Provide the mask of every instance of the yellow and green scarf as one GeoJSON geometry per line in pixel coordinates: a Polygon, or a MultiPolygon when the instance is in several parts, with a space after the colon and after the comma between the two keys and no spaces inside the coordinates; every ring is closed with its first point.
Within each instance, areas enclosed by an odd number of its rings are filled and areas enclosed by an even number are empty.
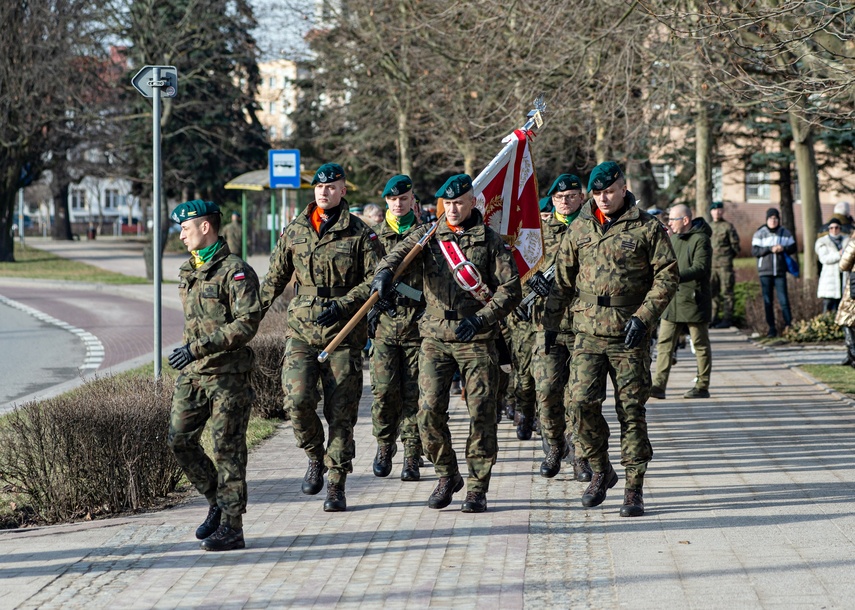
{"type": "Polygon", "coordinates": [[[387,223],[396,233],[401,234],[405,233],[408,230],[415,224],[416,220],[415,213],[411,210],[402,217],[396,217],[388,208],[386,211],[386,219],[387,223]]]}

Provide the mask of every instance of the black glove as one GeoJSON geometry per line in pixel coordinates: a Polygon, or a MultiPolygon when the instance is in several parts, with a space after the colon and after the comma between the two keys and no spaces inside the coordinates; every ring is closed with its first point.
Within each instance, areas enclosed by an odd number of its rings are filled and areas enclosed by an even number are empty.
{"type": "Polygon", "coordinates": [[[316,323],[321,326],[327,327],[332,326],[342,319],[344,313],[342,307],[335,301],[328,301],[325,308],[318,317],[316,323]]]}
{"type": "Polygon", "coordinates": [[[379,293],[380,298],[388,300],[392,294],[393,290],[393,281],[394,273],[389,269],[382,269],[376,273],[370,285],[370,294],[375,292],[379,293]]]}
{"type": "Polygon", "coordinates": [[[373,339],[375,338],[377,325],[379,321],[381,311],[375,306],[368,311],[367,317],[367,322],[368,338],[373,339]]]}
{"type": "Polygon", "coordinates": [[[625,342],[625,346],[629,348],[634,348],[641,344],[647,332],[647,327],[639,318],[632,316],[625,326],[623,331],[626,333],[625,342]]]}
{"type": "Polygon", "coordinates": [[[458,340],[464,342],[468,342],[483,328],[484,322],[481,316],[473,315],[463,319],[454,331],[458,340]]]}
{"type": "Polygon", "coordinates": [[[549,355],[552,347],[556,344],[558,333],[557,331],[547,330],[544,333],[545,340],[544,343],[544,351],[545,355],[549,355]]]}
{"type": "Polygon", "coordinates": [[[539,271],[537,271],[527,280],[526,284],[539,296],[544,298],[548,296],[552,283],[551,281],[546,279],[544,275],[539,271]]]}
{"type": "Polygon", "coordinates": [[[197,359],[192,354],[189,348],[189,344],[185,345],[175,349],[168,358],[169,365],[176,370],[181,370],[197,359]]]}

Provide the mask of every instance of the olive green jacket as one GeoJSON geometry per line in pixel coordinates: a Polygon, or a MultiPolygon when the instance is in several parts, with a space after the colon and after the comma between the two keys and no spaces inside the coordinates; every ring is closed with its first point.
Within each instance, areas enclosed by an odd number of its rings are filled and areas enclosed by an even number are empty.
{"type": "MultiPolygon", "coordinates": [[[[472,214],[477,215],[477,224],[462,234],[457,234],[450,229],[444,219],[440,219],[437,231],[415,262],[421,264],[422,279],[427,310],[418,323],[421,337],[429,337],[448,342],[458,342],[454,331],[461,320],[439,319],[431,310],[457,311],[461,318],[472,315],[482,316],[486,324],[473,340],[492,340],[498,335],[497,322],[500,318],[508,316],[521,300],[521,288],[518,270],[509,247],[500,235],[485,225],[479,210],[473,209],[472,214]],[[475,265],[481,275],[482,280],[494,294],[486,306],[457,284],[437,242],[449,240],[456,241],[467,259],[475,265]]],[[[381,261],[378,270],[386,268],[394,271],[430,227],[424,224],[414,230],[381,261]]]]}
{"type": "Polygon", "coordinates": [[[208,262],[195,269],[191,259],[182,264],[179,273],[179,294],[182,302],[185,318],[183,340],[196,360],[181,372],[186,375],[210,375],[222,373],[244,373],[252,368],[254,360],[253,351],[246,345],[255,335],[262,317],[258,279],[252,268],[236,255],[231,254],[228,245],[224,244],[208,262]]]}
{"type": "Polygon", "coordinates": [[[655,217],[639,209],[631,192],[627,192],[624,213],[606,228],[594,216],[592,199],[585,203],[579,216],[570,226],[561,243],[555,280],[547,300],[543,325],[548,330],[559,330],[568,309],[573,318],[574,332],[605,338],[624,337],[624,328],[630,317],[635,316],[651,330],[676,292],[678,277],[676,257],[664,228],[655,217]],[[602,298],[620,298],[639,302],[633,305],[609,306],[585,302],[581,297],[573,301],[577,291],[602,298]]]}
{"type": "Polygon", "coordinates": [[[712,252],[710,238],[712,230],[703,218],[694,218],[689,232],[671,235],[671,243],[677,256],[679,275],[679,282],[676,294],[663,313],[662,318],[674,323],[710,323],[712,304],[710,280],[712,265],[712,252]]]}
{"type": "MultiPolygon", "coordinates": [[[[561,242],[570,226],[556,219],[553,213],[548,222],[541,221],[541,225],[544,247],[544,259],[539,270],[543,273],[558,260],[558,255],[561,242]]],[[[544,330],[543,322],[545,314],[546,297],[539,297],[532,303],[532,319],[539,330],[544,330]]],[[[569,313],[561,319],[559,331],[563,333],[572,333],[572,314],[569,313]]]]}
{"type": "MultiPolygon", "coordinates": [[[[373,271],[384,251],[376,233],[357,217],[349,213],[347,202],[342,198],[340,218],[320,237],[311,224],[310,215],[317,205],[312,201],[304,211],[284,229],[270,258],[270,267],[261,284],[260,293],[263,310],[267,311],[276,297],[280,295],[293,276],[296,283],[296,294],[288,306],[289,335],[318,348],[324,348],[367,300],[373,271]],[[344,318],[328,328],[317,325],[316,320],[330,300],[335,300],[345,311],[344,318]],[[335,296],[320,296],[300,293],[301,287],[306,287],[307,293],[330,288],[343,294],[335,296]]],[[[349,335],[345,342],[348,346],[362,348],[367,341],[367,325],[364,317],[349,335]]]]}

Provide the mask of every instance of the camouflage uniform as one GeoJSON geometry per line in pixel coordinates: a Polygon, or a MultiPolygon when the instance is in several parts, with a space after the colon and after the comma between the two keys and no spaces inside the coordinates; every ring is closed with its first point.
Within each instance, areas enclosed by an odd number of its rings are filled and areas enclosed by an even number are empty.
{"type": "Polygon", "coordinates": [[[309,219],[316,206],[314,201],[282,232],[270,260],[270,267],[260,287],[261,302],[265,313],[293,276],[296,282],[295,295],[288,305],[288,336],[282,373],[285,407],[290,415],[298,447],[303,448],[310,460],[322,461],[330,471],[330,482],[340,483],[352,469],[355,447],[353,435],[362,388],[362,351],[367,341],[367,324],[364,318],[324,363],[318,363],[317,356],[368,298],[371,272],[383,253],[382,247],[375,233],[358,218],[349,213],[347,201],[342,199],[339,219],[320,237],[309,219]],[[342,319],[327,328],[315,323],[330,299],[335,300],[346,312],[342,319]],[[323,426],[316,411],[320,396],[316,386],[321,380],[324,401],[323,412],[329,427],[329,437],[325,451],[323,426]]]}
{"type": "Polygon", "coordinates": [[[558,256],[555,279],[546,304],[543,325],[547,330],[559,330],[569,304],[576,335],[570,367],[570,394],[583,458],[588,459],[594,472],[608,472],[610,468],[608,452],[609,427],[602,413],[606,375],[611,376],[615,389],[616,410],[621,429],[621,462],[626,470],[626,489],[641,489],[647,465],[653,454],[647,432],[645,404],[649,396],[650,382],[649,340],[634,348],[625,347],[625,325],[634,315],[650,330],[654,328],[661,314],[676,292],[678,277],[676,259],[668,236],[658,220],[635,206],[635,197],[627,191],[622,214],[604,227],[594,215],[595,202],[588,201],[562,241],[558,256]]]}
{"type": "MultiPolygon", "coordinates": [[[[551,447],[564,445],[568,422],[572,434],[574,427],[573,411],[565,406],[571,403],[564,397],[569,377],[569,368],[575,336],[572,329],[572,315],[569,311],[560,321],[559,332],[556,342],[547,356],[544,349],[545,339],[543,322],[546,299],[538,298],[532,304],[532,321],[536,328],[532,358],[532,368],[536,382],[536,396],[541,426],[541,433],[551,447]]],[[[562,239],[569,226],[557,219],[553,213],[548,222],[541,222],[544,245],[545,258],[540,268],[544,271],[555,264],[562,239]]],[[[575,435],[573,433],[574,453],[577,457],[582,453],[575,435]]]]}
{"type": "MultiPolygon", "coordinates": [[[[381,313],[372,344],[370,358],[370,369],[373,395],[372,414],[373,433],[379,444],[395,445],[399,430],[406,457],[419,457],[422,453],[417,421],[419,392],[418,377],[418,359],[421,342],[417,322],[424,310],[424,300],[416,302],[399,294],[396,298],[395,318],[385,312],[381,313]]],[[[385,220],[373,228],[385,250],[390,251],[417,227],[412,228],[403,234],[397,233],[385,220]]],[[[422,280],[419,265],[414,263],[399,280],[417,290],[422,290],[422,280]]]]}
{"type": "Polygon", "coordinates": [[[713,252],[711,282],[711,287],[713,303],[712,310],[712,319],[714,322],[720,312],[723,319],[729,322],[732,318],[734,303],[734,290],[735,280],[733,264],[734,258],[738,256],[740,251],[739,236],[733,225],[726,220],[709,222],[712,232],[711,240],[713,252]]]}
{"type": "MultiPolygon", "coordinates": [[[[461,234],[456,234],[443,222],[418,259],[422,264],[426,306],[425,314],[419,321],[419,330],[423,339],[419,359],[420,404],[418,422],[423,447],[440,478],[458,475],[457,457],[452,447],[448,423],[449,391],[453,374],[458,366],[465,386],[466,400],[471,422],[466,448],[466,457],[469,474],[467,491],[484,493],[488,492],[491,470],[497,456],[496,423],[496,386],[498,382],[498,358],[494,343],[498,319],[508,315],[519,302],[521,294],[518,272],[509,248],[498,234],[484,225],[480,211],[472,209],[476,224],[461,234]],[[477,267],[484,282],[495,295],[486,307],[456,283],[440,249],[438,241],[457,241],[467,259],[477,267]],[[454,330],[463,318],[472,315],[483,316],[485,326],[470,342],[459,342],[454,330]]],[[[380,262],[378,269],[395,269],[429,228],[420,226],[380,262]]]]}
{"type": "Polygon", "coordinates": [[[532,351],[535,333],[535,328],[531,321],[522,321],[512,315],[507,318],[511,333],[510,345],[512,354],[514,383],[513,392],[516,412],[528,421],[529,426],[533,425],[536,414],[536,406],[535,379],[532,374],[532,351]]]}
{"type": "Polygon", "coordinates": [[[242,232],[242,226],[240,221],[233,221],[225,227],[223,231],[223,235],[228,245],[231,252],[239,257],[242,257],[242,243],[243,239],[242,232]]]}
{"type": "Polygon", "coordinates": [[[247,344],[255,335],[262,316],[257,277],[251,267],[231,253],[224,242],[212,259],[198,268],[189,260],[180,267],[179,290],[185,316],[183,339],[196,359],[184,368],[176,381],[170,417],[168,443],[189,480],[213,504],[221,508],[230,527],[240,530],[247,500],[246,470],[247,454],[245,434],[254,395],[249,379],[255,356],[247,344]],[[213,448],[213,461],[206,455],[198,441],[209,419],[213,448]]]}

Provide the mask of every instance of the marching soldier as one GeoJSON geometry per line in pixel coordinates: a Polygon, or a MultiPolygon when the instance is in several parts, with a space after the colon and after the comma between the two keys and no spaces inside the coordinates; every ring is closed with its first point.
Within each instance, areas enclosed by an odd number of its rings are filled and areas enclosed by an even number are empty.
{"type": "MultiPolygon", "coordinates": [[[[421,343],[417,321],[424,311],[424,301],[421,295],[422,283],[420,269],[414,265],[400,280],[389,302],[376,305],[368,314],[368,328],[372,343],[370,358],[370,370],[374,400],[372,406],[373,432],[378,444],[372,470],[377,477],[387,477],[392,470],[392,459],[398,450],[396,442],[399,431],[404,448],[404,463],[401,479],[405,481],[418,481],[420,477],[419,461],[422,453],[417,421],[419,391],[418,380],[418,356],[421,343]],[[407,296],[402,295],[404,291],[411,293],[407,296]]],[[[390,251],[416,228],[418,223],[414,210],[415,200],[411,179],[404,174],[390,178],[382,193],[388,207],[384,220],[373,228],[386,251],[390,251]]]]}
{"type": "Polygon", "coordinates": [[[713,202],[710,208],[712,235],[711,239],[713,256],[712,264],[711,289],[713,302],[712,317],[712,328],[729,328],[732,324],[735,278],[733,264],[734,259],[739,255],[740,249],[739,236],[734,226],[723,218],[723,202],[713,202]],[[718,314],[722,315],[721,320],[716,321],[718,314]]]}
{"type": "Polygon", "coordinates": [[[510,342],[513,366],[513,386],[512,390],[515,412],[516,435],[519,440],[530,440],[536,420],[536,405],[535,380],[532,374],[532,346],[534,342],[535,328],[530,320],[523,320],[511,315],[507,320],[511,336],[510,342]]]}
{"type": "MultiPolygon", "coordinates": [[[[543,327],[544,307],[551,283],[539,270],[527,283],[541,298],[533,302],[532,317],[538,329],[533,350],[532,362],[536,381],[536,398],[540,410],[541,432],[549,448],[540,470],[542,477],[553,478],[559,473],[563,458],[571,454],[575,480],[586,482],[591,480],[592,474],[590,466],[583,456],[574,429],[573,411],[569,407],[569,400],[565,400],[565,392],[569,377],[569,365],[572,354],[574,338],[572,327],[572,316],[569,312],[561,319],[556,342],[547,353],[544,348],[545,331],[543,327]],[[568,421],[571,429],[567,435],[568,421]]],[[[555,180],[548,193],[555,210],[542,225],[545,258],[540,269],[548,270],[557,264],[560,243],[571,223],[579,216],[584,198],[580,178],[571,174],[562,174],[555,180]]]]}
{"type": "MultiPolygon", "coordinates": [[[[470,432],[466,447],[466,458],[469,474],[463,512],[484,512],[492,467],[497,456],[495,391],[498,375],[498,358],[493,338],[499,333],[497,319],[509,315],[521,298],[519,275],[509,248],[498,234],[484,224],[481,213],[476,209],[471,177],[464,173],[451,177],[435,195],[444,198],[445,217],[440,219],[436,234],[425,246],[417,260],[421,262],[426,309],[419,323],[422,344],[419,359],[420,404],[418,422],[422,444],[440,479],[428,502],[429,508],[440,509],[450,505],[454,493],[462,489],[464,482],[460,474],[448,427],[449,390],[455,369],[459,366],[466,393],[466,402],[470,416],[470,432]]],[[[371,287],[385,299],[391,294],[393,272],[429,229],[425,227],[416,230],[381,261],[371,287]]]]}
{"type": "Polygon", "coordinates": [[[370,274],[384,252],[376,234],[347,209],[345,173],[339,164],[327,163],[319,167],[313,179],[315,200],[285,228],[270,259],[270,268],[261,285],[261,302],[265,313],[293,276],[296,280],[295,295],[288,307],[289,332],[282,372],[285,407],[289,412],[298,446],[306,451],[309,462],[302,486],[303,494],[314,495],[322,490],[324,472],[329,471],[325,512],[346,511],[345,483],[356,451],[353,434],[362,388],[362,350],[367,341],[367,327],[364,319],[348,336],[345,343],[323,363],[318,363],[317,356],[368,298],[370,274]],[[316,410],[320,397],[317,388],[319,378],[323,387],[324,415],[328,425],[328,439],[324,448],[324,429],[316,410]]]}
{"type": "Polygon", "coordinates": [[[247,344],[255,335],[262,317],[258,280],[252,268],[231,252],[224,239],[218,236],[221,219],[219,207],[213,202],[195,200],[180,204],[170,217],[181,226],[181,240],[193,256],[179,268],[179,291],[185,315],[183,346],[176,349],[169,357],[170,366],[182,372],[176,380],[171,410],[168,443],[187,477],[209,502],[208,516],[195,532],[202,549],[214,552],[245,548],[242,523],[247,501],[246,468],[247,461],[246,432],[254,394],[249,380],[255,357],[247,344]],[[202,433],[209,420],[213,444],[213,460],[206,455],[199,442],[202,433]]]}
{"type": "Polygon", "coordinates": [[[626,517],[643,515],[643,479],[653,452],[648,438],[645,406],[651,389],[649,336],[663,311],[676,292],[678,277],[676,258],[669,239],[658,220],[636,207],[634,196],[627,189],[623,173],[615,162],[609,161],[596,166],[590,177],[588,189],[593,195],[562,240],[558,255],[554,281],[547,300],[543,326],[545,351],[555,345],[566,310],[572,301],[573,329],[576,335],[570,369],[570,397],[583,457],[589,460],[593,473],[592,479],[582,498],[583,507],[596,507],[604,501],[607,490],[615,486],[619,478],[608,458],[608,425],[602,414],[607,374],[611,377],[615,390],[616,409],[621,431],[621,461],[626,473],[624,502],[619,515],[626,517]]]}

